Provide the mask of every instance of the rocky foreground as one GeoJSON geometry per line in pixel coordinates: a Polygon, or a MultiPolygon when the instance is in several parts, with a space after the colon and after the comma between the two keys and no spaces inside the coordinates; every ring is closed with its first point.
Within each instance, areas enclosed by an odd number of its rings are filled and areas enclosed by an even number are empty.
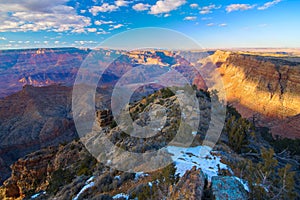
{"type": "MultiPolygon", "coordinates": [[[[192,147],[169,146],[166,153],[169,153],[169,158],[173,160],[167,167],[148,172],[140,171],[136,173],[122,172],[106,166],[107,160],[101,160],[101,157],[94,158],[86,148],[88,144],[85,138],[56,146],[44,148],[21,158],[11,166],[12,172],[10,176],[0,188],[0,198],[5,199],[133,199],[246,199],[272,198],[278,195],[279,199],[294,199],[299,191],[297,184],[299,180],[298,161],[291,157],[283,157],[282,153],[274,153],[270,144],[261,138],[261,132],[255,129],[232,108],[228,108],[225,127],[218,143],[213,149],[201,145],[210,121],[202,120],[195,136],[192,147]],[[208,149],[208,154],[203,155],[201,149],[208,149]],[[176,152],[185,152],[175,159],[176,152]],[[262,171],[266,175],[263,179],[259,176],[262,171]],[[284,186],[284,192],[280,192],[284,186]]],[[[159,105],[166,107],[167,117],[165,126],[154,131],[159,131],[160,135],[144,140],[129,137],[123,133],[110,117],[111,113],[106,110],[97,112],[98,121],[101,126],[99,134],[104,134],[117,146],[129,151],[144,152],[163,147],[177,131],[179,115],[179,106],[175,96],[167,90],[161,90],[140,101],[131,104],[130,111],[133,120],[138,123],[147,123],[150,114],[160,109],[159,105]]],[[[197,95],[203,116],[210,115],[210,100],[209,93],[198,90],[197,95]]]]}

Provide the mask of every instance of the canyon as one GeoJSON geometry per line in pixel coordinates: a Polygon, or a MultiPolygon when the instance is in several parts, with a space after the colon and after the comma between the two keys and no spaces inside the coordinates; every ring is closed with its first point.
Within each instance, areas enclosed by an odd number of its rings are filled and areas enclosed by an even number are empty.
{"type": "MultiPolygon", "coordinates": [[[[61,150],[66,143],[68,148],[78,136],[73,119],[73,115],[71,106],[72,100],[73,85],[80,67],[92,51],[87,49],[63,48],[55,49],[7,50],[0,51],[0,179],[0,183],[11,177],[5,184],[12,188],[8,191],[11,196],[22,196],[30,194],[32,189],[36,192],[47,189],[49,179],[45,178],[40,182],[41,186],[37,188],[33,185],[21,185],[28,180],[21,180],[20,173],[30,173],[23,168],[37,168],[37,176],[55,172],[60,167],[48,165],[43,159],[55,159],[59,144],[61,150]],[[42,151],[42,156],[37,152],[42,151]],[[31,162],[32,156],[35,159],[31,162]]],[[[268,127],[272,135],[287,138],[300,138],[300,59],[297,55],[269,53],[259,53],[240,51],[219,50],[215,51],[183,51],[143,50],[131,52],[107,49],[98,50],[103,58],[114,56],[118,58],[113,62],[109,64],[106,59],[98,61],[95,66],[109,65],[98,85],[96,96],[96,109],[100,117],[109,111],[111,95],[114,87],[122,76],[139,67],[147,67],[149,74],[130,74],[137,82],[141,82],[159,74],[174,70],[184,75],[190,85],[194,85],[202,91],[211,92],[214,88],[208,88],[202,76],[194,67],[201,69],[213,64],[215,68],[213,72],[220,75],[226,94],[227,103],[237,109],[240,114],[251,122],[257,127],[268,127]]],[[[138,110],[147,102],[144,98],[163,88],[159,83],[151,83],[136,90],[131,100],[133,102],[142,101],[133,109],[138,110]]],[[[103,126],[110,126],[113,122],[113,118],[105,116],[99,120],[103,126]]],[[[174,196],[179,196],[183,185],[185,188],[184,182],[174,190],[174,196]]],[[[208,122],[204,121],[199,132],[207,130],[208,122]]],[[[161,81],[172,84],[172,79],[165,77],[161,81]]],[[[192,175],[198,184],[203,185],[203,181],[192,175]]],[[[86,76],[95,77],[97,74],[87,73],[86,76]]],[[[143,117],[139,116],[139,121],[146,121],[143,117]]],[[[34,182],[33,177],[29,177],[30,182],[34,182]]],[[[207,109],[203,114],[208,117],[207,109]]],[[[75,144],[76,148],[81,148],[79,144],[75,144]]],[[[193,191],[198,194],[203,191],[193,191]]],[[[67,168],[67,164],[62,166],[67,168]]],[[[110,136],[114,138],[115,134],[110,136]]]]}

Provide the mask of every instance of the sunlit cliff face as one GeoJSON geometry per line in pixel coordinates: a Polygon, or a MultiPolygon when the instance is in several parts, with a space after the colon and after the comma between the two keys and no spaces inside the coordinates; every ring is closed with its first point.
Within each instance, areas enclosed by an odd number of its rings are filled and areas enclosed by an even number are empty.
{"type": "MultiPolygon", "coordinates": [[[[298,63],[293,62],[289,62],[287,58],[283,58],[275,64],[269,57],[253,56],[246,55],[221,51],[217,51],[214,55],[211,56],[212,60],[218,66],[218,70],[221,75],[226,90],[227,100],[236,104],[242,106],[270,117],[284,118],[296,115],[300,113],[300,68],[293,65],[298,65],[298,63]]],[[[242,112],[245,116],[250,117],[251,113],[242,112]]]]}

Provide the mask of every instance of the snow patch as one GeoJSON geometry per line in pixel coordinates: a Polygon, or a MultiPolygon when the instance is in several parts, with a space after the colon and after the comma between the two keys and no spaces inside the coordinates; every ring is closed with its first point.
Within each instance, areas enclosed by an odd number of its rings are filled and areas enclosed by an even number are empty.
{"type": "Polygon", "coordinates": [[[95,184],[93,181],[94,180],[94,176],[90,177],[85,183],[85,185],[80,191],[73,199],[74,200],[78,200],[79,196],[86,190],[89,188],[93,187],[95,184]]]}
{"type": "Polygon", "coordinates": [[[197,131],[192,131],[192,135],[194,136],[197,135],[197,131]]]}
{"type": "Polygon", "coordinates": [[[134,180],[136,181],[140,178],[149,176],[149,174],[142,172],[136,172],[135,175],[135,179],[134,180]]]}
{"type": "Polygon", "coordinates": [[[37,193],[31,196],[31,199],[35,199],[36,198],[42,194],[46,194],[46,192],[44,191],[37,193]]]}
{"type": "Polygon", "coordinates": [[[172,158],[176,166],[176,173],[177,175],[178,173],[181,178],[185,173],[186,171],[192,169],[193,166],[197,166],[195,167],[200,168],[206,176],[209,182],[213,176],[218,176],[218,173],[220,169],[229,169],[229,167],[221,162],[221,157],[212,155],[211,152],[211,147],[205,146],[189,147],[189,148],[173,146],[168,146],[167,149],[169,153],[173,154],[172,158]]]}
{"type": "Polygon", "coordinates": [[[240,182],[243,186],[246,191],[249,192],[250,190],[248,184],[248,182],[242,179],[235,176],[233,177],[240,182]]]}
{"type": "Polygon", "coordinates": [[[121,194],[118,194],[112,197],[113,199],[124,198],[127,200],[129,199],[129,195],[123,193],[119,193],[121,194]]]}

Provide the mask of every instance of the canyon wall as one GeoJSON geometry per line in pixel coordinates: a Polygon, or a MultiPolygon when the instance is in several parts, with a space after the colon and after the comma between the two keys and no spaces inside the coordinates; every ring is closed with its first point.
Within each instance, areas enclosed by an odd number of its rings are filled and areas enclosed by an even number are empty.
{"type": "MultiPolygon", "coordinates": [[[[213,63],[217,65],[217,70],[221,75],[226,92],[228,102],[235,106],[243,116],[249,118],[254,116],[258,118],[263,118],[263,122],[268,126],[273,126],[275,122],[274,119],[279,120],[294,118],[300,113],[300,63],[296,58],[286,57],[270,57],[255,55],[248,55],[244,53],[221,51],[216,51],[210,58],[213,63]]],[[[299,137],[299,127],[295,126],[294,134],[299,137]]],[[[282,135],[290,133],[284,133],[281,131],[274,130],[276,134],[282,135]]]]}

